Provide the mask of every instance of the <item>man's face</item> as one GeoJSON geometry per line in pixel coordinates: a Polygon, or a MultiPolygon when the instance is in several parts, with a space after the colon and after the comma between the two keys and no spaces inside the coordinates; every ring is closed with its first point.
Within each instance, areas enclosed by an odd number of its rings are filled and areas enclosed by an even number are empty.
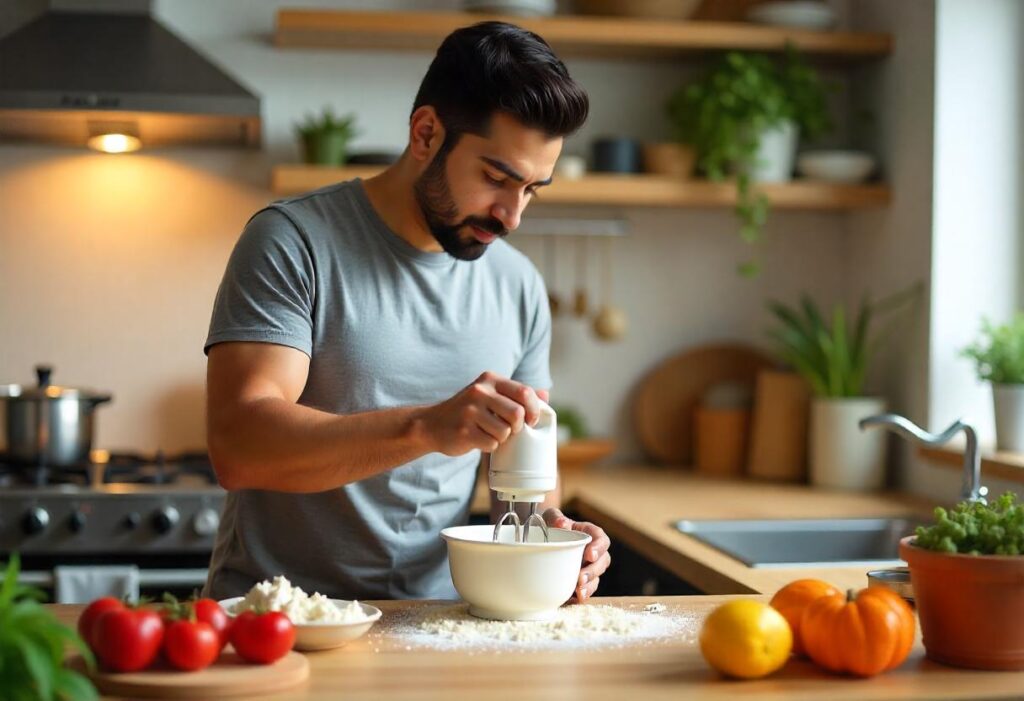
{"type": "Polygon", "coordinates": [[[541,131],[525,127],[506,114],[496,113],[491,120],[489,133],[484,136],[463,134],[454,148],[447,154],[440,150],[415,183],[416,196],[432,234],[447,253],[460,260],[474,260],[483,255],[488,245],[518,227],[522,212],[538,190],[549,183],[562,145],[562,137],[549,138],[541,131]]]}

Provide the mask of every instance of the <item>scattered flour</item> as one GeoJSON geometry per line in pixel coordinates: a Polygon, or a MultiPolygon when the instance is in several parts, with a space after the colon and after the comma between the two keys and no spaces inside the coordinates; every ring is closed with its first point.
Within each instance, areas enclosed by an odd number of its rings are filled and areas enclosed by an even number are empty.
{"type": "Polygon", "coordinates": [[[660,604],[630,609],[598,604],[570,605],[560,608],[556,617],[548,621],[496,621],[480,619],[469,614],[467,604],[462,603],[407,610],[391,617],[391,625],[378,634],[396,638],[399,645],[440,649],[515,650],[523,651],[592,648],[618,648],[634,646],[665,638],[694,637],[698,621],[693,617],[664,614],[665,607],[660,604]]]}

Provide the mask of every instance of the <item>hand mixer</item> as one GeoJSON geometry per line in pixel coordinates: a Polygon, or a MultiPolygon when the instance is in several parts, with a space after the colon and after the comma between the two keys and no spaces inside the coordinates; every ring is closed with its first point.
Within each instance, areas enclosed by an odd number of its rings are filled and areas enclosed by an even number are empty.
{"type": "Polygon", "coordinates": [[[537,506],[544,498],[547,492],[554,490],[557,485],[557,418],[553,408],[541,401],[540,416],[535,426],[524,425],[521,431],[512,435],[491,454],[488,475],[490,488],[496,492],[498,500],[508,502],[509,509],[495,524],[493,539],[497,543],[502,525],[509,520],[515,526],[515,543],[527,542],[531,525],[535,520],[542,529],[545,543],[549,540],[548,528],[542,516],[537,513],[537,506]],[[517,502],[530,503],[530,513],[523,527],[514,507],[517,502]]]}

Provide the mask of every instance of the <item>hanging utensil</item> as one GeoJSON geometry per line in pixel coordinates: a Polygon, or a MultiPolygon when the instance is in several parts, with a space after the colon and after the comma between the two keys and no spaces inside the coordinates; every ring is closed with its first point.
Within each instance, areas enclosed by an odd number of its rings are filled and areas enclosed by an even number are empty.
{"type": "Polygon", "coordinates": [[[545,281],[547,287],[550,312],[553,318],[558,316],[561,305],[561,301],[555,289],[556,285],[555,273],[557,266],[557,255],[556,238],[554,234],[550,234],[545,237],[544,249],[545,281]]]}
{"type": "Polygon", "coordinates": [[[576,286],[574,294],[573,309],[573,313],[578,317],[586,316],[589,307],[586,286],[587,263],[586,254],[587,237],[581,235],[576,242],[576,286]]]}
{"type": "Polygon", "coordinates": [[[605,239],[603,254],[602,297],[602,305],[593,322],[593,330],[598,337],[604,340],[617,340],[625,334],[627,327],[627,320],[623,311],[611,303],[612,289],[612,268],[611,241],[610,237],[605,239]]]}

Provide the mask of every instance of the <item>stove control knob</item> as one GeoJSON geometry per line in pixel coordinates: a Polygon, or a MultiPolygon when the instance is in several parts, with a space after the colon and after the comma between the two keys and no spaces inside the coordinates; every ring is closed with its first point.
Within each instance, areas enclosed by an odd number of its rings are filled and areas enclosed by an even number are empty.
{"type": "Polygon", "coordinates": [[[217,511],[212,508],[207,507],[199,510],[196,514],[192,523],[194,532],[199,536],[204,537],[209,537],[215,535],[219,526],[219,515],[217,511]]]}
{"type": "Polygon", "coordinates": [[[173,529],[180,519],[180,514],[174,506],[166,505],[157,510],[153,517],[153,526],[158,533],[165,534],[173,529]]]}
{"type": "Polygon", "coordinates": [[[76,509],[70,515],[67,523],[69,530],[74,533],[78,533],[82,531],[86,524],[86,515],[80,510],[76,509]]]}
{"type": "Polygon", "coordinates": [[[135,530],[141,523],[141,515],[137,512],[129,512],[123,519],[122,523],[125,530],[135,530]]]}
{"type": "Polygon", "coordinates": [[[50,516],[46,509],[37,506],[30,509],[26,512],[22,520],[22,530],[27,535],[36,535],[42,533],[49,526],[50,516]]]}

